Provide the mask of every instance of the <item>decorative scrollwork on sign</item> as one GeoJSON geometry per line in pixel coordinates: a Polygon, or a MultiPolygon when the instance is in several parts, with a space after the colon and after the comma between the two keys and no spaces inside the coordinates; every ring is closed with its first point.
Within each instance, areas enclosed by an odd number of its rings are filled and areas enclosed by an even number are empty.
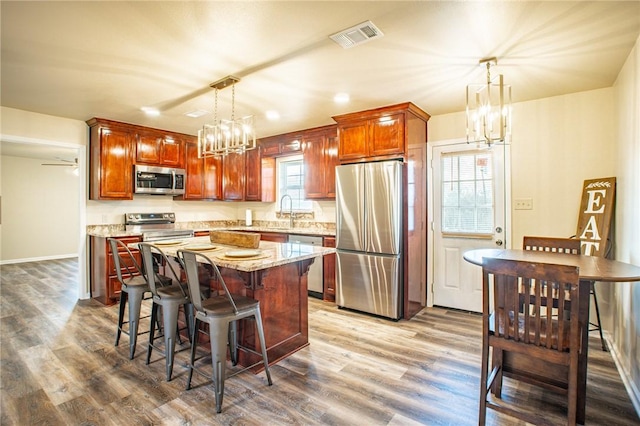
{"type": "Polygon", "coordinates": [[[585,189],[598,188],[610,188],[611,186],[611,182],[607,181],[601,181],[599,182],[594,182],[585,187],[587,188],[585,189]]]}

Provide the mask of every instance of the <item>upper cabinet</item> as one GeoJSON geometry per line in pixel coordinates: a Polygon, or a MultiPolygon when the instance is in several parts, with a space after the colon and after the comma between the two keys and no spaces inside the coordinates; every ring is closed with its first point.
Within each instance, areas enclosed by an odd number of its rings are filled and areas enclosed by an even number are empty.
{"type": "Polygon", "coordinates": [[[231,153],[222,157],[222,199],[228,201],[244,201],[245,181],[245,153],[231,153]]]}
{"type": "Polygon", "coordinates": [[[257,148],[245,152],[245,177],[246,175],[244,201],[262,201],[262,170],[261,151],[260,147],[255,147],[257,148]]]}
{"type": "Polygon", "coordinates": [[[339,164],[338,157],[338,148],[337,127],[333,125],[321,128],[309,130],[303,136],[302,148],[304,169],[305,170],[304,181],[305,198],[310,199],[335,199],[335,167],[339,164]]]}
{"type": "Polygon", "coordinates": [[[133,200],[133,165],[138,164],[143,164],[161,167],[168,167],[185,168],[185,155],[184,144],[186,140],[193,139],[193,136],[150,128],[98,118],[92,118],[86,122],[90,128],[90,162],[89,197],[93,200],[133,200]]]}
{"type": "Polygon", "coordinates": [[[148,164],[158,166],[184,168],[184,143],[182,138],[177,138],[167,133],[150,130],[140,130],[135,134],[136,142],[136,164],[148,164]]]}
{"type": "Polygon", "coordinates": [[[278,157],[299,154],[301,153],[302,140],[303,138],[302,132],[290,132],[292,133],[283,134],[260,139],[259,144],[261,148],[261,153],[262,157],[278,157]]]}
{"type": "Polygon", "coordinates": [[[133,169],[135,152],[134,140],[130,127],[122,126],[115,122],[96,119],[92,119],[87,122],[90,127],[90,166],[89,197],[93,200],[133,200],[133,169]]]}
{"type": "Polygon", "coordinates": [[[338,156],[341,163],[358,162],[380,160],[392,158],[406,158],[409,144],[426,143],[426,123],[430,116],[412,103],[401,104],[332,117],[338,124],[339,152],[338,156]]]}
{"type": "Polygon", "coordinates": [[[185,157],[184,161],[186,174],[185,194],[181,197],[176,197],[176,199],[191,200],[221,200],[221,176],[222,163],[219,157],[198,158],[197,139],[193,137],[186,141],[184,145],[185,157]]]}

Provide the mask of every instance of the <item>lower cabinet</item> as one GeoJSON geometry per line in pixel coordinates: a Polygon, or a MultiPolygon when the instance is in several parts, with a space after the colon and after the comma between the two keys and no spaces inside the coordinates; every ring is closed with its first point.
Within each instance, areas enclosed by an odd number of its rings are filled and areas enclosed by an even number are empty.
{"type": "MultiPolygon", "coordinates": [[[[106,305],[114,305],[119,299],[121,286],[116,274],[113,255],[108,243],[107,238],[90,236],[90,269],[91,297],[106,305]]],[[[141,242],[143,238],[136,236],[117,238],[127,244],[141,242]]],[[[134,249],[130,249],[136,261],[141,265],[142,260],[140,252],[134,249]]],[[[136,271],[129,263],[130,270],[136,271]]],[[[122,269],[125,274],[127,273],[126,269],[122,269]]]]}
{"type": "Polygon", "coordinates": [[[284,233],[261,232],[260,232],[261,238],[259,239],[266,241],[282,243],[286,243],[290,240],[288,234],[284,233]]]}
{"type": "MultiPolygon", "coordinates": [[[[323,256],[323,274],[324,278],[323,293],[323,300],[333,302],[335,302],[336,286],[335,263],[336,265],[336,254],[334,253],[323,256]]],[[[336,237],[323,237],[323,246],[335,248],[336,244],[336,237]]]]}

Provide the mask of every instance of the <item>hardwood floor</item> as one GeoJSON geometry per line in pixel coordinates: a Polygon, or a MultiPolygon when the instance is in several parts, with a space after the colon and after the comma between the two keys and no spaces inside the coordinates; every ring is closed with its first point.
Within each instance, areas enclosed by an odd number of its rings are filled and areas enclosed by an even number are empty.
{"type": "MultiPolygon", "coordinates": [[[[118,306],[106,307],[92,300],[76,301],[77,261],[70,259],[1,266],[1,384],[1,425],[209,425],[281,425],[472,425],[477,424],[480,364],[480,316],[438,308],[425,309],[409,321],[394,322],[336,308],[333,304],[310,298],[310,346],[272,366],[273,387],[267,386],[264,374],[243,373],[226,380],[222,414],[216,414],[212,385],[199,375],[194,376],[195,389],[185,391],[187,350],[177,354],[172,382],[165,382],[164,361],[154,354],[151,365],[145,365],[146,337],[140,337],[135,359],[128,360],[128,337],[124,335],[119,346],[113,347],[118,306]]],[[[590,342],[586,422],[591,425],[640,425],[636,414],[609,353],[601,352],[599,338],[594,334],[590,342]]],[[[565,404],[563,397],[505,379],[504,397],[513,400],[525,400],[539,408],[545,407],[556,412],[548,418],[553,423],[564,423],[565,404]]],[[[524,423],[488,411],[488,425],[520,425],[524,423]]]]}

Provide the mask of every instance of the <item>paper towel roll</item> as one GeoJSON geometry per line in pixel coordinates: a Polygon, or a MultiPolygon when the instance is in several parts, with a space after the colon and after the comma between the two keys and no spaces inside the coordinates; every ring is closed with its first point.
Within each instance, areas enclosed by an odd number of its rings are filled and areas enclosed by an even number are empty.
{"type": "Polygon", "coordinates": [[[247,209],[245,213],[245,218],[246,226],[252,226],[252,213],[250,209],[247,209]]]}

